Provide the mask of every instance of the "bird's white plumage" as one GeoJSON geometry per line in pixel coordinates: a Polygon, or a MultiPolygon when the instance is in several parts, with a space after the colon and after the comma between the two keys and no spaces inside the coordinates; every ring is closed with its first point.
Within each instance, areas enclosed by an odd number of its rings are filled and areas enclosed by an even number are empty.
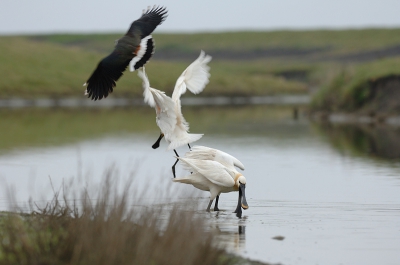
{"type": "Polygon", "coordinates": [[[164,92],[150,87],[149,81],[144,71],[139,71],[138,75],[143,81],[144,94],[145,102],[151,106],[156,108],[157,117],[156,121],[161,130],[166,140],[169,144],[167,149],[170,150],[175,149],[180,146],[199,140],[204,134],[189,134],[189,125],[183,116],[181,110],[180,96],[185,93],[186,89],[187,88],[194,93],[200,93],[208,82],[209,80],[209,68],[206,64],[211,61],[211,56],[207,55],[201,50],[200,56],[191,64],[185,70],[178,79],[173,92],[173,98],[166,96],[164,92]],[[173,103],[173,109],[171,107],[173,103]]]}
{"type": "Polygon", "coordinates": [[[140,44],[140,48],[135,57],[133,57],[129,64],[129,69],[131,72],[135,71],[134,65],[143,57],[146,51],[147,47],[147,43],[148,39],[151,39],[152,37],[153,36],[149,35],[147,36],[141,40],[140,44]]]}
{"type": "MultiPolygon", "coordinates": [[[[215,149],[202,146],[195,146],[192,151],[186,153],[184,157],[177,157],[181,162],[185,169],[191,172],[191,174],[182,178],[174,178],[173,181],[192,185],[198,189],[210,192],[210,201],[206,211],[209,211],[213,200],[222,193],[225,193],[235,191],[239,191],[239,200],[235,212],[237,216],[241,216],[241,208],[248,209],[248,207],[245,196],[245,192],[246,178],[234,168],[238,161],[242,167],[243,166],[238,159],[222,151],[215,149]],[[196,157],[198,159],[190,158],[192,157],[196,157]]],[[[214,210],[218,211],[217,201],[214,207],[214,210]]]]}
{"type": "Polygon", "coordinates": [[[189,175],[181,178],[174,178],[173,181],[193,185],[194,187],[204,191],[210,191],[210,201],[214,200],[216,196],[220,195],[222,193],[237,191],[239,187],[239,182],[245,185],[246,181],[244,176],[235,170],[236,169],[232,170],[217,161],[193,159],[187,158],[187,154],[185,154],[185,157],[177,157],[181,161],[184,168],[193,173],[189,175]]]}
{"type": "Polygon", "coordinates": [[[203,91],[205,87],[209,81],[210,74],[209,73],[209,69],[208,63],[211,61],[212,57],[204,53],[202,50],[199,57],[186,68],[177,80],[175,85],[173,94],[171,98],[175,101],[179,100],[181,95],[183,95],[186,91],[188,88],[193,94],[197,94],[203,91]]]}
{"type": "Polygon", "coordinates": [[[223,187],[234,187],[235,183],[234,179],[237,173],[229,169],[220,163],[215,161],[209,160],[204,160],[192,159],[184,157],[176,157],[183,163],[183,167],[189,171],[199,173],[205,177],[211,182],[216,185],[223,187]]]}
{"type": "Polygon", "coordinates": [[[185,156],[187,158],[205,160],[211,160],[216,161],[220,163],[228,168],[234,171],[236,166],[242,170],[246,170],[242,162],[240,161],[235,157],[227,153],[217,149],[203,146],[193,146],[191,151],[186,153],[185,156]]]}
{"type": "Polygon", "coordinates": [[[156,112],[156,122],[159,127],[161,131],[168,133],[173,132],[176,125],[176,115],[174,109],[175,109],[175,105],[171,98],[165,95],[165,92],[156,89],[151,87],[147,76],[145,72],[144,68],[138,70],[138,76],[142,79],[143,83],[142,83],[144,91],[143,94],[145,103],[149,104],[150,106],[155,108],[156,112]]]}
{"type": "Polygon", "coordinates": [[[194,173],[186,177],[178,178],[174,178],[173,181],[192,185],[196,188],[205,191],[210,191],[210,186],[215,185],[201,174],[199,173],[194,173]]]}

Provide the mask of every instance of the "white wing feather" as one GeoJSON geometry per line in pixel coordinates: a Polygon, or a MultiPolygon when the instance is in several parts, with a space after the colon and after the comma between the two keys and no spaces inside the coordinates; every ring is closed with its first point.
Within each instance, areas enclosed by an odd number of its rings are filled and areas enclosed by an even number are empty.
{"type": "Polygon", "coordinates": [[[183,162],[183,165],[187,170],[199,173],[201,174],[213,183],[219,186],[228,187],[233,187],[235,183],[234,181],[235,173],[224,166],[220,163],[215,161],[207,160],[203,160],[191,159],[180,157],[176,157],[183,162]]]}
{"type": "Polygon", "coordinates": [[[195,159],[206,160],[211,160],[216,161],[222,164],[232,170],[236,170],[234,168],[234,165],[242,170],[246,170],[242,162],[240,161],[235,157],[227,153],[220,150],[203,146],[193,146],[191,151],[185,154],[185,158],[195,159]]]}
{"type": "Polygon", "coordinates": [[[208,191],[210,190],[211,182],[205,177],[202,174],[198,173],[194,173],[190,175],[182,178],[174,178],[173,181],[187,184],[190,184],[199,189],[204,191],[208,191]]]}
{"type": "Polygon", "coordinates": [[[137,55],[131,60],[129,64],[129,68],[130,72],[136,71],[134,67],[137,62],[141,60],[146,51],[147,47],[147,43],[148,39],[153,38],[151,37],[153,36],[149,35],[147,36],[141,40],[140,45],[141,48],[139,50],[137,55]]]}
{"type": "Polygon", "coordinates": [[[186,92],[186,89],[189,89],[193,94],[197,94],[203,91],[206,85],[209,81],[210,74],[209,73],[209,66],[207,65],[211,60],[212,56],[206,55],[202,50],[198,58],[186,68],[177,80],[172,97],[173,100],[175,101],[179,100],[180,96],[186,92]]]}

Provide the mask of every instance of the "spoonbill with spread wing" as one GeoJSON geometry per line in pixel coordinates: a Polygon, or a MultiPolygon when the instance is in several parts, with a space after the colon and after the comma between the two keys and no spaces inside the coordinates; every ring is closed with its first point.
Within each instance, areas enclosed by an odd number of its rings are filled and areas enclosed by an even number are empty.
{"type": "MultiPolygon", "coordinates": [[[[197,94],[203,91],[206,85],[209,81],[209,66],[207,65],[211,60],[211,56],[206,55],[202,50],[198,58],[186,68],[176,81],[175,87],[171,98],[167,96],[164,92],[151,87],[147,76],[144,69],[139,70],[138,73],[139,77],[143,80],[144,97],[144,101],[156,109],[156,122],[161,131],[160,136],[152,147],[154,149],[158,148],[161,140],[164,136],[169,145],[167,149],[169,150],[173,149],[177,157],[179,156],[175,149],[186,144],[190,147],[190,143],[197,141],[204,135],[202,134],[189,134],[189,125],[183,116],[181,109],[181,104],[180,97],[189,89],[192,93],[197,94]]],[[[172,168],[173,174],[175,179],[175,166],[178,161],[178,158],[172,168]]]]}

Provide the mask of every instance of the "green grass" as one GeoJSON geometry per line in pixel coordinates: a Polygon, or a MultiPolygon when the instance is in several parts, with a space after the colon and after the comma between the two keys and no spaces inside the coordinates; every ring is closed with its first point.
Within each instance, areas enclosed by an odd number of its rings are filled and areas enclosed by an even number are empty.
{"type": "MultiPolygon", "coordinates": [[[[283,47],[288,48],[308,48],[329,47],[340,52],[359,51],[379,48],[396,45],[400,44],[400,29],[364,29],[362,30],[326,30],[292,31],[288,30],[280,31],[271,31],[263,32],[257,31],[235,32],[207,33],[183,34],[163,34],[157,33],[153,34],[156,41],[157,52],[169,50],[176,50],[184,52],[190,51],[195,52],[201,49],[208,51],[229,50],[239,51],[258,50],[269,48],[283,47]]],[[[59,44],[83,47],[90,50],[97,50],[105,52],[112,50],[112,46],[115,40],[121,37],[124,33],[123,32],[116,34],[72,34],[68,35],[62,34],[54,35],[32,36],[37,40],[48,41],[59,44]]]]}
{"type": "MultiPolygon", "coordinates": [[[[48,42],[38,42],[25,37],[0,37],[0,48],[2,52],[0,56],[0,69],[2,81],[0,83],[0,98],[23,97],[27,98],[48,97],[83,97],[84,88],[83,84],[94,70],[97,64],[106,54],[93,51],[86,50],[81,47],[67,47],[48,42]]],[[[211,77],[210,82],[202,96],[225,95],[265,95],[279,93],[304,93],[307,85],[294,81],[288,81],[274,75],[276,68],[266,66],[264,62],[246,62],[238,63],[227,61],[212,62],[211,66],[211,77]]],[[[152,86],[171,94],[176,80],[189,63],[180,61],[162,61],[152,60],[147,65],[147,70],[152,86]]],[[[113,96],[122,97],[141,97],[142,93],[141,82],[136,73],[126,71],[124,75],[118,82],[113,96]]]]}
{"type": "MultiPolygon", "coordinates": [[[[342,61],[361,52],[370,52],[400,45],[400,29],[364,29],[362,30],[338,30],[242,32],[180,34],[154,34],[156,45],[156,55],[147,65],[147,70],[152,86],[171,94],[176,80],[181,73],[197,56],[201,49],[215,56],[211,65],[211,79],[201,96],[223,95],[228,96],[244,96],[306,93],[317,88],[323,88],[316,98],[314,106],[326,104],[320,98],[331,95],[326,91],[333,90],[342,98],[352,97],[352,90],[367,79],[390,73],[400,73],[398,57],[386,59],[376,59],[365,63],[355,60],[342,61]],[[288,78],[281,74],[294,71],[301,72],[305,75],[300,79],[288,78]],[[341,88],[325,88],[341,85],[340,76],[343,72],[347,76],[341,88]],[[257,56],[266,51],[272,52],[277,51],[279,55],[257,56]],[[222,53],[230,55],[227,57],[219,57],[222,53]],[[172,53],[168,60],[162,57],[172,53]]],[[[0,86],[0,98],[21,97],[27,98],[38,97],[82,97],[84,89],[82,85],[90,75],[100,60],[112,51],[116,39],[120,38],[123,33],[111,34],[61,34],[30,36],[0,36],[0,62],[1,81],[0,86]]],[[[135,74],[126,71],[111,96],[118,97],[141,97],[142,92],[141,81],[135,74]]]]}

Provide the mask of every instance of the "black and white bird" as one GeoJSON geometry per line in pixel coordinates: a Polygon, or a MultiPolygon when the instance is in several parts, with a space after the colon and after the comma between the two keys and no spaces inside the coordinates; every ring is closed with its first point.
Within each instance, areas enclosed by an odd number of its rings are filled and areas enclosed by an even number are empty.
{"type": "Polygon", "coordinates": [[[100,61],[97,67],[83,86],[87,86],[85,93],[87,96],[93,100],[99,100],[108,96],[116,85],[116,81],[121,77],[128,66],[131,72],[145,65],[154,53],[155,46],[151,34],[155,29],[159,25],[167,18],[167,11],[165,7],[159,7],[155,6],[144,10],[142,15],[139,19],[134,21],[125,35],[117,41],[114,49],[112,53],[100,61]]]}

